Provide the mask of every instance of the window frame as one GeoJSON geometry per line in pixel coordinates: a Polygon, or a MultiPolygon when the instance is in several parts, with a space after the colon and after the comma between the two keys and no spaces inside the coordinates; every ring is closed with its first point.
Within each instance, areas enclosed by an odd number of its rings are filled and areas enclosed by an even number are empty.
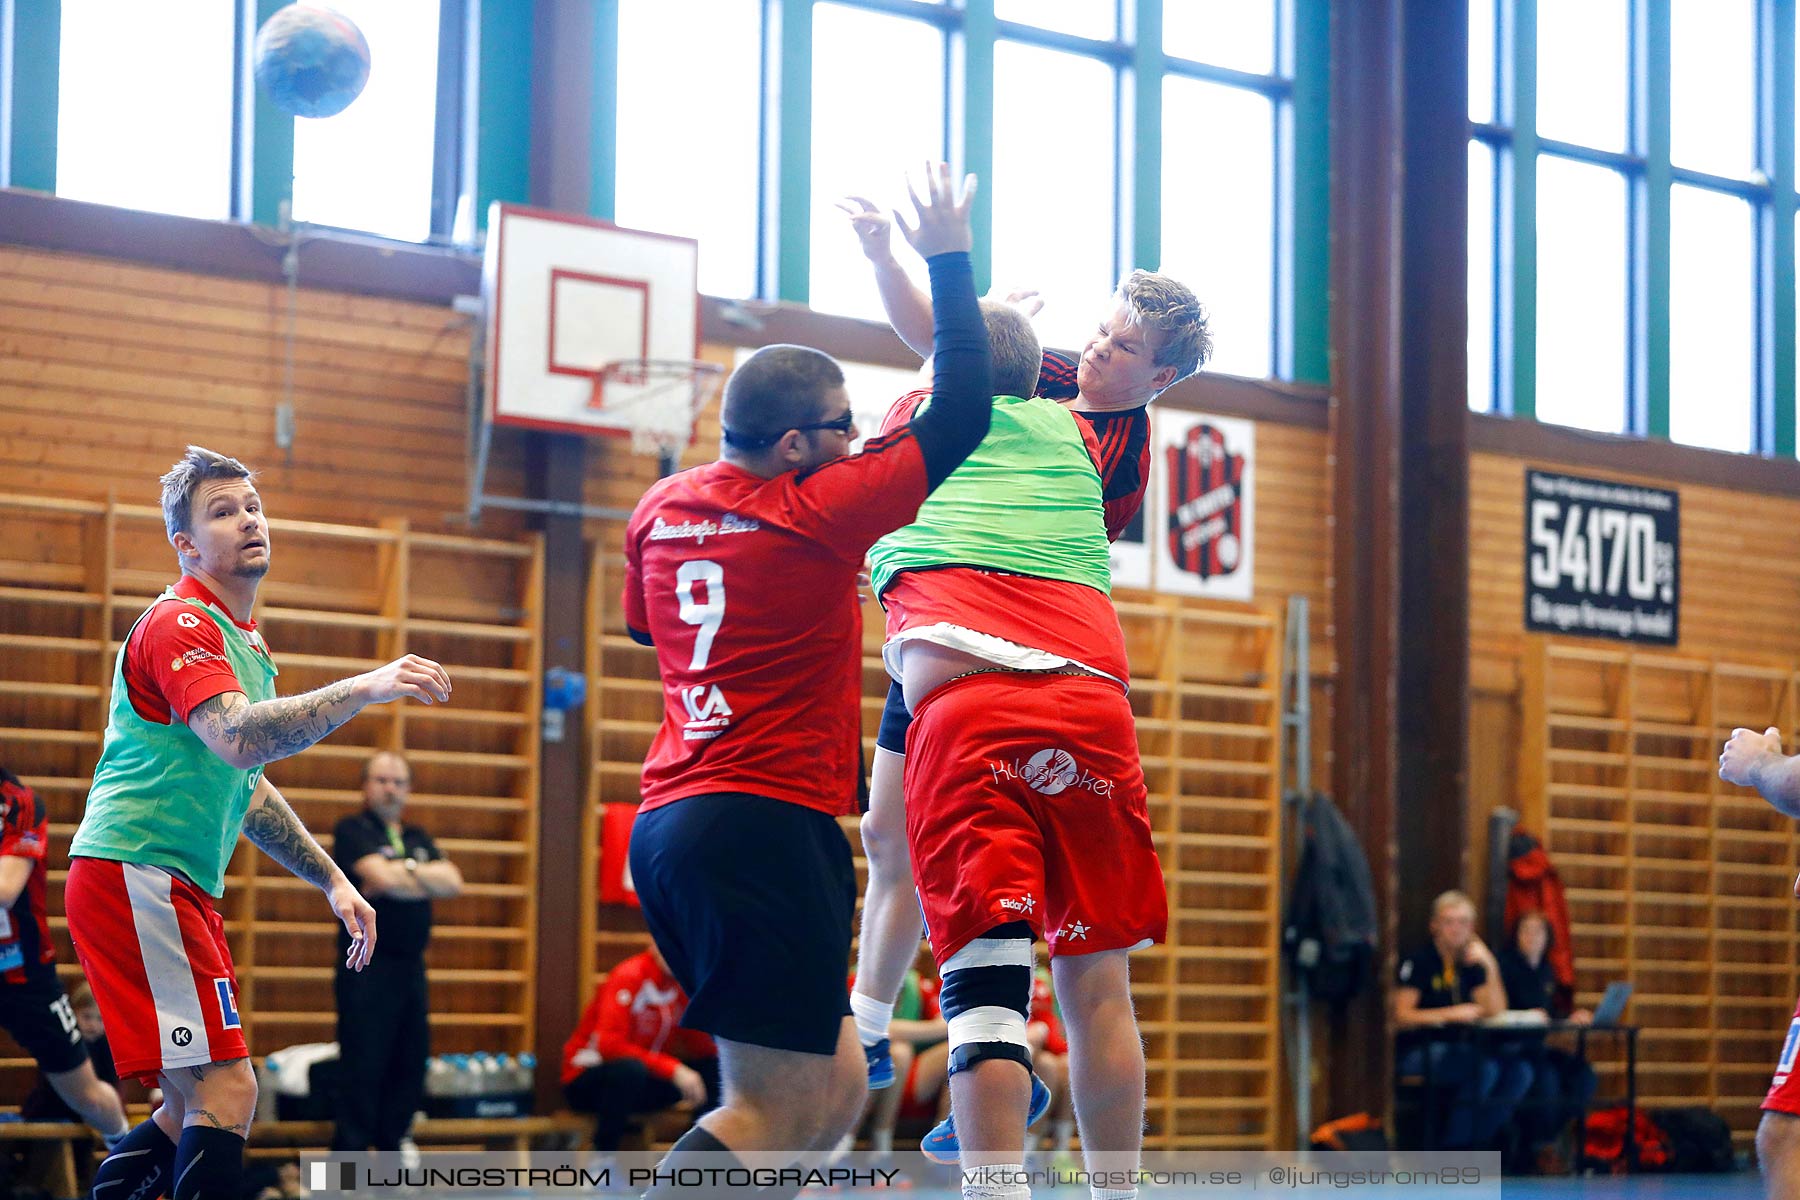
{"type": "Polygon", "coordinates": [[[1628,0],[1628,139],[1623,153],[1541,138],[1537,131],[1537,0],[1499,0],[1495,7],[1495,122],[1470,122],[1470,139],[1488,145],[1496,159],[1493,205],[1494,327],[1491,332],[1493,413],[1536,419],[1536,164],[1545,155],[1601,166],[1620,172],[1627,180],[1627,384],[1625,434],[1668,439],[1670,428],[1670,189],[1677,184],[1730,195],[1750,203],[1754,225],[1753,311],[1756,315],[1752,452],[1792,457],[1795,452],[1795,209],[1794,134],[1795,9],[1790,0],[1756,0],[1756,172],[1739,180],[1675,165],[1671,160],[1672,0],[1628,0]]]}

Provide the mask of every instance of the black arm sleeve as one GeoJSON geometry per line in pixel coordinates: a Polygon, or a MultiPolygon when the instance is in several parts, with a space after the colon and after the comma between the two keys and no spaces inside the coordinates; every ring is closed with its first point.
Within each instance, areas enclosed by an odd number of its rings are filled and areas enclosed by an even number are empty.
{"type": "Polygon", "coordinates": [[[985,327],[976,299],[969,256],[965,251],[936,255],[928,260],[934,317],[933,386],[931,405],[908,422],[925,460],[929,491],[940,485],[985,438],[991,422],[992,394],[990,351],[985,327]]]}

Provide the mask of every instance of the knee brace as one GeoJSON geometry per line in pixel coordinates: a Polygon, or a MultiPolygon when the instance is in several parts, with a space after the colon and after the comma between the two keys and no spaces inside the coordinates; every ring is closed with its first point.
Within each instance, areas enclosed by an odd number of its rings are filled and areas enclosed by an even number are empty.
{"type": "Polygon", "coordinates": [[[940,1006],[948,1025],[950,1053],[948,1073],[953,1075],[985,1059],[1007,1059],[1030,1069],[1031,1059],[1026,1033],[1031,993],[1033,936],[1028,924],[1016,922],[997,927],[971,942],[943,964],[940,1006]]]}

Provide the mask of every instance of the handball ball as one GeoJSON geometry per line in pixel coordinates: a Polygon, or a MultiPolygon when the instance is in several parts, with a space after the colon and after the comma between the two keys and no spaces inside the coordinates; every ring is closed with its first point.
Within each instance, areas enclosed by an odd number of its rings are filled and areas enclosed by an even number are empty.
{"type": "Polygon", "coordinates": [[[255,80],[272,103],[285,112],[298,117],[321,118],[337,115],[356,99],[369,79],[370,50],[362,32],[348,19],[326,7],[296,2],[277,11],[258,31],[253,50],[255,80]]]}

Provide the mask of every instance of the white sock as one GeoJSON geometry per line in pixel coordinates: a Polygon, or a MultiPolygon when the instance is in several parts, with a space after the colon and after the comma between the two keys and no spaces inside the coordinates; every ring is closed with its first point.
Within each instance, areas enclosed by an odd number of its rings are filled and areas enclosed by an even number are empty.
{"type": "Polygon", "coordinates": [[[1134,1188],[1122,1190],[1115,1190],[1096,1187],[1090,1187],[1092,1200],[1136,1200],[1138,1189],[1134,1188]]]}
{"type": "Polygon", "coordinates": [[[1056,1152],[1060,1154],[1069,1152],[1076,1122],[1071,1118],[1057,1119],[1053,1124],[1054,1148],[1056,1152]]]}
{"type": "Polygon", "coordinates": [[[1014,1164],[996,1164],[963,1168],[962,1200],[1029,1200],[1030,1194],[1022,1162],[1014,1164]]]}
{"type": "Polygon", "coordinates": [[[850,995],[850,1003],[861,1043],[865,1046],[872,1046],[888,1036],[888,1031],[893,1015],[894,1004],[881,1002],[863,993],[852,991],[850,995]]]}
{"type": "Polygon", "coordinates": [[[870,1135],[871,1149],[873,1153],[883,1156],[891,1155],[893,1148],[894,1132],[892,1128],[872,1130],[870,1135]]]}

